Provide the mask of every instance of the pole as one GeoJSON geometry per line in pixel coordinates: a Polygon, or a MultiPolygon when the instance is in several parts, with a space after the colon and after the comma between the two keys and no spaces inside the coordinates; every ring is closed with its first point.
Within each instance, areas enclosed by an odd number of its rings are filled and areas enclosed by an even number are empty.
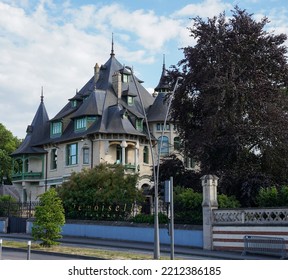
{"type": "Polygon", "coordinates": [[[173,189],[173,177],[170,177],[170,227],[171,249],[171,260],[174,260],[174,206],[173,189]]]}
{"type": "Polygon", "coordinates": [[[28,241],[27,244],[28,245],[27,250],[27,260],[30,260],[31,254],[31,241],[28,241]]]}
{"type": "Polygon", "coordinates": [[[165,116],[164,122],[161,133],[160,145],[158,151],[157,165],[157,169],[156,171],[154,166],[154,172],[156,172],[156,176],[154,176],[155,188],[155,214],[154,212],[155,217],[154,221],[155,231],[155,243],[157,239],[158,249],[158,253],[154,253],[154,257],[156,260],[156,255],[160,256],[159,234],[159,228],[158,209],[159,205],[158,198],[159,200],[158,193],[159,180],[160,166],[160,160],[161,152],[163,141],[164,132],[166,129],[166,124],[168,119],[169,113],[173,98],[179,82],[182,78],[183,77],[177,77],[177,79],[170,97],[169,98],[167,110],[165,116]]]}
{"type": "Polygon", "coordinates": [[[2,239],[0,239],[0,261],[2,258],[2,239]]]}
{"type": "Polygon", "coordinates": [[[148,121],[147,116],[143,102],[136,80],[134,76],[133,70],[131,67],[125,66],[125,67],[131,71],[132,76],[136,89],[140,102],[143,112],[145,123],[146,121],[147,128],[147,132],[148,136],[152,162],[153,173],[154,187],[155,192],[154,197],[154,259],[158,260],[159,258],[160,260],[160,247],[159,226],[159,216],[158,212],[159,212],[158,190],[158,183],[156,174],[155,163],[153,148],[151,135],[148,121]]]}

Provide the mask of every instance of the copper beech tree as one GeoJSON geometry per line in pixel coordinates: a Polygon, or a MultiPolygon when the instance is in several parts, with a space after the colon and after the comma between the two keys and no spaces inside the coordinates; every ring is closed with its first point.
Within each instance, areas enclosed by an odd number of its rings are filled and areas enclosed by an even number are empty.
{"type": "Polygon", "coordinates": [[[267,31],[268,17],[256,22],[252,15],[236,6],[229,18],[223,13],[218,16],[204,20],[199,17],[193,18],[193,25],[189,30],[195,44],[184,48],[184,57],[170,72],[171,78],[182,75],[183,80],[174,97],[172,105],[172,116],[177,124],[180,136],[183,140],[182,146],[188,156],[197,160],[201,167],[201,172],[217,174],[220,179],[219,187],[222,192],[235,195],[241,200],[242,204],[253,205],[255,196],[260,187],[273,185],[279,186],[288,182],[288,139],[287,84],[288,80],[287,49],[284,44],[287,38],[286,34],[276,34],[267,31]]]}

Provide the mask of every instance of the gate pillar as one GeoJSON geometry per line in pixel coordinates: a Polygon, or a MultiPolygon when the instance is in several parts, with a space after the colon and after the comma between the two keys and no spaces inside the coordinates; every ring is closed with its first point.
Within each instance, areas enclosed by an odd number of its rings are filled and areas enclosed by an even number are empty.
{"type": "Polygon", "coordinates": [[[203,190],[203,200],[202,204],[203,222],[203,249],[208,250],[213,250],[213,231],[212,233],[213,227],[212,229],[213,223],[213,210],[218,208],[217,193],[218,177],[214,175],[205,175],[201,177],[201,181],[203,190]]]}

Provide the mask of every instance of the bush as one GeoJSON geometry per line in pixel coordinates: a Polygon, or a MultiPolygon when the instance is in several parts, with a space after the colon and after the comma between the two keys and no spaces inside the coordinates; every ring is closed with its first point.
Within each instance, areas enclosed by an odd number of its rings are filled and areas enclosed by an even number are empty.
{"type": "MultiPolygon", "coordinates": [[[[133,219],[132,217],[131,222],[138,223],[143,223],[154,224],[154,215],[141,214],[137,214],[133,219]]],[[[169,220],[168,221],[168,217],[165,214],[161,213],[158,214],[159,224],[167,224],[169,220]]]]}
{"type": "Polygon", "coordinates": [[[0,216],[9,216],[17,213],[18,208],[18,204],[16,199],[9,195],[3,195],[1,196],[0,197],[0,216]]]}
{"type": "Polygon", "coordinates": [[[240,203],[236,198],[235,196],[228,196],[224,194],[219,194],[218,197],[218,205],[219,209],[228,208],[238,208],[240,207],[240,203]]]}
{"type": "Polygon", "coordinates": [[[135,187],[138,179],[137,175],[125,174],[124,166],[120,165],[101,164],[91,169],[86,169],[81,172],[75,173],[72,174],[69,181],[64,182],[62,186],[58,191],[64,205],[66,218],[73,219],[104,220],[122,220],[131,214],[131,208],[135,201],[140,204],[143,200],[142,193],[135,187]],[[113,211],[113,209],[118,209],[118,211],[113,211]]]}
{"type": "Polygon", "coordinates": [[[274,186],[267,188],[261,188],[258,193],[256,200],[258,204],[258,206],[263,207],[287,207],[288,205],[288,186],[283,186],[279,188],[279,189],[274,186]]]}
{"type": "Polygon", "coordinates": [[[176,187],[174,190],[175,194],[174,195],[174,211],[175,223],[179,223],[198,224],[196,225],[202,224],[202,194],[200,193],[195,192],[191,189],[187,189],[180,187],[176,187]]]}
{"type": "MultiPolygon", "coordinates": [[[[183,223],[194,224],[199,225],[203,223],[202,209],[202,205],[203,197],[202,193],[195,192],[191,189],[187,189],[180,187],[176,187],[174,191],[175,192],[174,197],[174,214],[176,223],[183,223]]],[[[240,207],[240,202],[233,196],[228,196],[221,193],[218,197],[218,204],[219,209],[224,208],[236,208],[240,207]]]]}

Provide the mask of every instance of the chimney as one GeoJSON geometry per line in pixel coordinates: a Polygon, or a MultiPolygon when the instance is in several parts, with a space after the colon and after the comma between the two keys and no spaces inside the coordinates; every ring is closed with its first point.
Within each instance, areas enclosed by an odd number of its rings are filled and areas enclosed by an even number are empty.
{"type": "Polygon", "coordinates": [[[115,72],[112,77],[112,84],[114,91],[115,91],[118,98],[119,99],[121,98],[122,92],[122,88],[121,73],[117,72],[115,72]]]}
{"type": "Polygon", "coordinates": [[[97,62],[96,65],[94,67],[94,84],[96,87],[96,84],[99,78],[100,72],[100,68],[97,62]]]}

